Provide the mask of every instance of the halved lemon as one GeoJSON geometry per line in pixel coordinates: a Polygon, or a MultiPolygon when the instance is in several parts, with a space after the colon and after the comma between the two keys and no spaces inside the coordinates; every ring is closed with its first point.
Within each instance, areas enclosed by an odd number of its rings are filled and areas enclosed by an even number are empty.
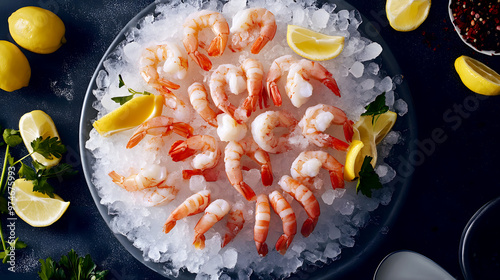
{"type": "Polygon", "coordinates": [[[500,74],[499,74],[481,62],[472,58],[465,56],[459,56],[455,61],[454,66],[462,81],[470,90],[479,94],[486,95],[500,95],[500,74]]]}
{"type": "Polygon", "coordinates": [[[400,31],[410,31],[414,30],[420,26],[425,20],[428,16],[431,4],[431,0],[387,0],[386,5],[386,13],[390,24],[395,30],[400,31]]]}
{"type": "Polygon", "coordinates": [[[103,136],[108,136],[114,133],[136,127],[148,119],[161,115],[163,107],[163,97],[159,95],[141,95],[135,97],[118,108],[109,113],[100,119],[94,122],[93,125],[97,132],[103,136]]]}
{"type": "Polygon", "coordinates": [[[364,146],[363,142],[359,140],[353,140],[350,145],[347,152],[346,159],[344,167],[344,179],[350,181],[354,180],[357,176],[359,170],[356,170],[356,160],[359,155],[361,150],[364,146]]]}
{"type": "Polygon", "coordinates": [[[320,33],[295,25],[288,25],[287,32],[287,43],[294,52],[301,56],[311,60],[320,61],[331,59],[339,55],[342,51],[344,47],[344,42],[345,38],[342,36],[332,36],[320,33]]]}
{"type": "Polygon", "coordinates": [[[22,179],[17,179],[12,186],[12,202],[14,210],[20,218],[33,227],[43,227],[51,225],[61,217],[67,209],[70,203],[64,201],[58,196],[54,194],[55,198],[50,198],[48,195],[37,192],[33,192],[33,182],[22,179]]]}
{"type": "MultiPolygon", "coordinates": [[[[21,136],[26,147],[30,154],[33,150],[31,143],[32,141],[41,136],[44,139],[50,136],[52,138],[57,137],[60,139],[58,132],[54,123],[50,116],[44,112],[40,110],[35,110],[30,112],[23,115],[20,119],[19,124],[19,128],[21,136]]],[[[56,165],[60,162],[61,158],[52,157],[52,159],[48,159],[38,153],[34,153],[30,156],[36,161],[42,164],[47,167],[51,167],[56,165]]]]}

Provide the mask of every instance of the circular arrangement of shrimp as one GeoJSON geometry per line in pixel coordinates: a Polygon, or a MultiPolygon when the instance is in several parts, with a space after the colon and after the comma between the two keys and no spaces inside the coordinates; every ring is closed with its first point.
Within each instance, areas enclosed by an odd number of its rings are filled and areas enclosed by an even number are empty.
{"type": "Polygon", "coordinates": [[[182,28],[182,41],[168,40],[142,48],[137,75],[143,78],[147,91],[165,96],[163,115],[149,119],[134,130],[117,133],[126,138],[125,152],[143,150],[146,164],[109,172],[108,179],[115,183],[114,187],[126,190],[126,194],[140,194],[142,206],[154,209],[169,206],[166,220],[156,221],[162,224],[161,238],[168,238],[180,220],[197,220],[196,226],[183,233],[191,236],[192,246],[204,250],[206,239],[205,234],[217,224],[224,224],[220,248],[231,244],[243,228],[252,227],[256,251],[262,258],[269,253],[267,242],[273,242],[276,251],[284,256],[293,242],[299,225],[302,237],[308,237],[321,219],[317,191],[324,188],[344,189],[343,162],[353,134],[353,123],[342,109],[335,106],[343,95],[332,74],[322,64],[292,55],[277,56],[271,61],[261,61],[259,53],[268,51],[277,31],[274,15],[266,9],[257,7],[240,10],[232,19],[231,28],[222,14],[215,11],[202,10],[186,16],[182,28]],[[268,231],[279,224],[282,233],[277,240],[268,240],[268,231]],[[238,58],[234,64],[217,63],[218,59],[226,54],[238,58]],[[204,187],[197,189],[189,184],[192,179],[205,181],[204,187]],[[260,171],[259,182],[245,174],[260,171]],[[249,221],[247,213],[253,213],[254,221],[249,221]],[[185,196],[181,201],[177,197],[181,192],[185,196]],[[272,169],[276,164],[287,168],[272,169]],[[208,32],[212,32],[210,41],[206,39],[208,32]],[[331,182],[323,184],[322,177],[331,182]],[[247,180],[254,181],[252,187],[247,180]]]}

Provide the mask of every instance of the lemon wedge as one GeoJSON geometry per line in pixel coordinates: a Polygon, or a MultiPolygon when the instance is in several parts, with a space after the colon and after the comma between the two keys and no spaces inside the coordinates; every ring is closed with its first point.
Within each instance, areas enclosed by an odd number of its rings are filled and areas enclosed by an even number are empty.
{"type": "Polygon", "coordinates": [[[355,163],[355,171],[357,175],[361,168],[363,161],[366,156],[372,157],[371,163],[374,168],[377,160],[377,152],[375,140],[377,138],[373,132],[373,127],[371,121],[371,116],[361,116],[359,121],[354,124],[353,128],[354,132],[353,136],[353,140],[358,140],[362,141],[364,145],[360,151],[355,163]]]}
{"type": "Polygon", "coordinates": [[[356,171],[356,162],[361,150],[364,146],[363,142],[359,140],[353,140],[350,145],[347,152],[346,159],[344,167],[344,179],[350,181],[354,180],[357,176],[357,174],[359,170],[356,171]]]}
{"type": "MultiPolygon", "coordinates": [[[[44,112],[40,110],[35,110],[30,112],[23,115],[20,119],[19,124],[19,128],[21,136],[26,147],[29,153],[33,151],[31,144],[32,141],[41,136],[44,139],[50,137],[52,138],[57,137],[60,139],[58,132],[54,123],[50,116],[44,112]]],[[[33,153],[31,155],[34,160],[42,164],[47,167],[51,167],[56,165],[60,162],[60,158],[53,157],[52,159],[48,159],[38,153],[33,153]]]]}
{"type": "MultiPolygon", "coordinates": [[[[376,116],[375,122],[373,126],[373,132],[375,136],[375,144],[379,144],[391,130],[395,123],[397,119],[397,113],[390,111],[386,111],[388,112],[376,116]]],[[[371,117],[370,120],[371,122],[371,117]]]]}
{"type": "Polygon", "coordinates": [[[48,195],[37,192],[33,192],[33,182],[22,179],[17,179],[12,186],[12,199],[13,209],[20,218],[33,227],[43,227],[51,225],[61,217],[67,209],[70,203],[62,200],[58,195],[54,194],[54,198],[49,197],[48,195]]]}
{"type": "Polygon", "coordinates": [[[479,61],[469,57],[465,56],[459,56],[455,61],[455,68],[465,86],[474,92],[484,95],[500,95],[500,74],[499,74],[484,64],[479,61]]]}
{"type": "Polygon", "coordinates": [[[93,125],[97,132],[103,136],[108,136],[114,133],[136,127],[148,119],[161,115],[163,107],[163,97],[158,95],[142,95],[135,97],[118,108],[109,113],[93,123],[93,125]]]}
{"type": "Polygon", "coordinates": [[[390,24],[395,30],[400,31],[410,31],[414,30],[420,26],[425,20],[428,16],[431,4],[431,0],[387,0],[386,5],[386,13],[390,24]]]}
{"type": "Polygon", "coordinates": [[[342,36],[332,36],[320,33],[295,25],[288,25],[287,30],[287,43],[294,52],[301,56],[311,60],[320,61],[331,59],[337,57],[342,51],[344,47],[344,42],[345,38],[342,36]]]}

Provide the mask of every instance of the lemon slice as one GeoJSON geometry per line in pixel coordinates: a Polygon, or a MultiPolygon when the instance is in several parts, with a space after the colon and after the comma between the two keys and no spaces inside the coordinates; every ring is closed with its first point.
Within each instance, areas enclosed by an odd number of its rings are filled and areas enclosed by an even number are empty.
{"type": "Polygon", "coordinates": [[[51,225],[61,217],[67,209],[70,203],[64,201],[54,193],[55,198],[50,198],[48,195],[37,192],[33,192],[33,182],[22,179],[17,179],[12,186],[12,202],[14,210],[20,218],[33,227],[43,227],[51,225]]]}
{"type": "Polygon", "coordinates": [[[379,144],[386,135],[390,132],[396,121],[397,117],[397,113],[391,111],[387,111],[387,112],[377,116],[375,122],[373,126],[373,132],[375,136],[375,144],[379,144]]]}
{"type": "Polygon", "coordinates": [[[161,115],[163,107],[163,97],[158,95],[141,95],[132,99],[93,123],[93,125],[97,132],[103,136],[108,136],[114,133],[136,127],[148,119],[161,115]]]}
{"type": "Polygon", "coordinates": [[[288,25],[287,32],[287,43],[294,52],[301,56],[311,60],[320,61],[331,59],[339,55],[342,51],[344,47],[344,42],[345,38],[341,36],[332,36],[320,33],[295,25],[288,25]]]}
{"type": "Polygon", "coordinates": [[[414,30],[420,26],[425,20],[428,16],[431,4],[431,0],[387,0],[386,5],[386,13],[390,24],[395,30],[400,31],[410,31],[414,30]]]}
{"type": "MultiPolygon", "coordinates": [[[[60,138],[54,123],[50,116],[44,112],[40,110],[35,110],[30,112],[23,115],[20,119],[19,124],[19,128],[21,136],[26,147],[30,154],[33,150],[31,143],[32,141],[41,136],[44,139],[50,136],[51,138],[56,137],[60,138]]],[[[39,153],[34,153],[30,156],[36,161],[42,164],[47,167],[51,167],[57,165],[62,159],[53,157],[52,159],[47,159],[39,153]]]]}
{"type": "Polygon", "coordinates": [[[500,95],[500,75],[496,72],[481,62],[469,57],[465,56],[459,56],[455,61],[455,68],[461,79],[464,84],[471,90],[479,94],[486,95],[500,95]]]}
{"type": "Polygon", "coordinates": [[[361,116],[360,120],[354,124],[353,128],[354,132],[353,136],[353,140],[358,140],[362,141],[364,145],[360,151],[358,157],[356,158],[355,169],[356,175],[361,168],[363,161],[366,156],[372,157],[371,163],[374,168],[377,160],[377,152],[375,140],[375,135],[373,132],[373,127],[371,123],[371,116],[361,116]]]}
{"type": "Polygon", "coordinates": [[[344,179],[350,181],[354,180],[357,176],[357,174],[359,171],[358,169],[356,173],[356,162],[361,150],[364,146],[363,142],[359,140],[353,140],[350,145],[347,152],[346,159],[344,167],[344,179]]]}

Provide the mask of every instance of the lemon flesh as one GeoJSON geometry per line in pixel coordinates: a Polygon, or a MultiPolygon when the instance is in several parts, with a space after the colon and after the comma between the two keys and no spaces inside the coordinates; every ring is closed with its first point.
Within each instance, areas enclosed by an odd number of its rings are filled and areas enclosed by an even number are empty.
{"type": "Polygon", "coordinates": [[[41,8],[32,6],[28,6],[19,9],[13,13],[11,15],[8,19],[9,29],[10,33],[17,44],[26,49],[32,52],[43,54],[53,53],[62,46],[62,44],[66,42],[64,35],[65,35],[65,26],[61,19],[51,11],[41,8]]]}
{"type": "MultiPolygon", "coordinates": [[[[397,119],[397,115],[396,113],[391,111],[387,111],[387,112],[379,115],[375,117],[375,122],[373,125],[373,132],[375,136],[375,144],[379,144],[391,130],[395,123],[397,119]]],[[[373,117],[369,120],[371,121],[373,117]]]]}
{"type": "Polygon", "coordinates": [[[161,115],[163,107],[163,97],[158,95],[141,95],[132,99],[93,123],[93,125],[97,132],[103,136],[108,136],[114,133],[136,127],[144,122],[146,120],[161,115]]]}
{"type": "Polygon", "coordinates": [[[12,202],[14,210],[20,218],[33,227],[43,227],[51,225],[61,217],[67,209],[70,203],[64,201],[54,193],[54,198],[49,197],[48,195],[37,192],[33,192],[33,182],[22,179],[17,179],[12,186],[12,202]]]}
{"type": "Polygon", "coordinates": [[[400,31],[410,31],[414,30],[420,26],[425,20],[428,16],[431,4],[431,0],[387,0],[386,5],[386,13],[390,24],[395,30],[400,31]]]}
{"type": "Polygon", "coordinates": [[[341,36],[332,36],[320,33],[295,25],[288,25],[287,30],[287,43],[294,52],[301,56],[311,60],[320,61],[331,59],[339,55],[342,51],[344,47],[344,42],[345,38],[341,36]]]}
{"type": "Polygon", "coordinates": [[[455,61],[455,68],[465,86],[467,87],[472,91],[479,94],[491,96],[500,94],[500,74],[499,74],[484,64],[479,61],[469,57],[465,56],[459,56],[455,61]]]}
{"type": "Polygon", "coordinates": [[[359,140],[353,140],[351,143],[346,156],[346,159],[344,167],[344,179],[349,181],[353,181],[357,176],[359,172],[358,168],[356,166],[357,159],[360,154],[361,150],[364,146],[363,142],[359,140]]]}
{"type": "Polygon", "coordinates": [[[0,88],[6,91],[11,92],[19,89],[28,85],[31,75],[31,69],[28,61],[26,57],[17,46],[7,41],[0,40],[0,88]]]}
{"type": "MultiPolygon", "coordinates": [[[[31,143],[33,141],[41,136],[44,140],[50,136],[52,138],[57,137],[60,139],[58,132],[53,121],[49,115],[44,112],[40,110],[35,110],[30,112],[23,115],[20,119],[19,124],[19,128],[21,136],[26,147],[30,154],[33,150],[31,143]]],[[[52,159],[48,159],[36,152],[31,155],[34,160],[42,164],[47,167],[52,167],[56,165],[60,162],[60,158],[53,157],[52,159]]]]}

